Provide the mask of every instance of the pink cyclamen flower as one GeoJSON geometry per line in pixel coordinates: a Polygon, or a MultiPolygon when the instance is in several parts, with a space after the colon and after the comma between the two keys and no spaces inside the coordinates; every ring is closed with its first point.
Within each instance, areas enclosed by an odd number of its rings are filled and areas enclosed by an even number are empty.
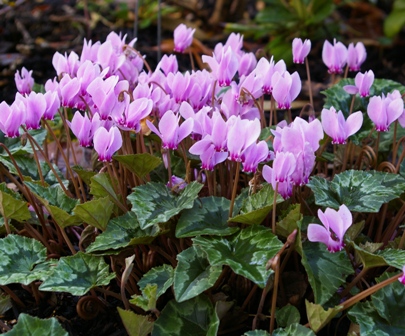
{"type": "Polygon", "coordinates": [[[327,208],[324,213],[319,209],[318,212],[318,216],[323,225],[315,224],[313,223],[309,224],[307,233],[308,239],[312,242],[319,242],[324,243],[329,251],[333,253],[342,250],[344,246],[344,235],[347,230],[352,224],[352,216],[347,206],[343,204],[340,206],[338,211],[330,208],[327,208]]]}
{"type": "Polygon", "coordinates": [[[363,43],[362,42],[358,42],[355,47],[353,43],[349,43],[347,58],[347,63],[350,71],[359,71],[362,64],[365,60],[367,55],[365,47],[363,43]]]}
{"type": "Polygon", "coordinates": [[[21,100],[17,100],[10,106],[4,101],[0,103],[0,130],[4,133],[6,137],[14,138],[20,136],[19,130],[20,126],[24,123],[26,115],[26,110],[24,104],[21,100]]]}
{"type": "Polygon", "coordinates": [[[286,71],[282,74],[276,71],[274,74],[271,81],[272,83],[273,89],[272,93],[274,98],[277,103],[278,108],[283,109],[290,109],[292,101],[297,97],[301,89],[301,81],[299,76],[297,72],[295,72],[291,75],[286,71]]]}
{"type": "Polygon", "coordinates": [[[112,126],[108,132],[104,127],[99,127],[95,133],[93,140],[94,144],[94,148],[99,156],[99,161],[108,162],[112,162],[112,156],[117,150],[121,148],[122,144],[122,138],[121,134],[119,130],[116,126],[112,126]]]}
{"type": "Polygon", "coordinates": [[[322,58],[324,63],[328,68],[329,73],[334,74],[338,74],[343,72],[343,68],[346,64],[347,60],[347,48],[340,42],[336,42],[336,39],[334,39],[334,45],[327,41],[324,42],[322,53],[322,58]]]}
{"type": "Polygon", "coordinates": [[[19,92],[24,95],[25,94],[29,94],[31,91],[34,84],[34,80],[32,76],[33,71],[28,71],[24,66],[21,70],[21,74],[19,71],[16,71],[15,76],[15,82],[18,92],[19,92]]]}
{"type": "Polygon", "coordinates": [[[242,154],[243,171],[250,173],[255,173],[259,164],[260,163],[268,159],[269,155],[269,150],[266,142],[263,140],[256,143],[254,143],[245,149],[242,154]]]}
{"type": "Polygon", "coordinates": [[[364,73],[365,74],[358,72],[355,78],[355,85],[347,85],[343,87],[344,90],[350,94],[355,94],[359,93],[361,97],[365,97],[369,96],[370,92],[370,89],[374,81],[374,74],[372,70],[368,71],[364,73]]]}
{"type": "Polygon", "coordinates": [[[311,41],[307,39],[306,38],[304,42],[299,38],[295,38],[292,43],[293,62],[296,63],[300,64],[304,63],[305,58],[307,57],[310,51],[311,47],[311,41]]]}
{"type": "Polygon", "coordinates": [[[263,168],[262,173],[263,177],[267,182],[271,184],[274,190],[277,188],[278,193],[285,199],[289,198],[292,194],[292,188],[293,184],[291,178],[296,168],[296,160],[295,156],[291,153],[287,152],[280,152],[276,153],[276,157],[273,162],[273,168],[266,165],[263,168]]]}
{"type": "Polygon", "coordinates": [[[92,142],[95,131],[98,129],[101,123],[98,114],[95,114],[91,121],[86,114],[82,115],[80,112],[76,111],[73,117],[71,122],[67,121],[67,122],[73,133],[79,141],[80,145],[83,147],[87,147],[92,145],[92,142]]]}
{"type": "Polygon", "coordinates": [[[402,274],[398,279],[401,283],[405,285],[405,266],[404,264],[402,271],[403,272],[402,274]]]}
{"type": "Polygon", "coordinates": [[[159,122],[159,131],[148,119],[146,122],[151,131],[158,135],[162,140],[162,148],[166,149],[170,149],[174,150],[177,149],[179,143],[191,133],[193,129],[194,123],[193,119],[187,119],[179,126],[180,115],[176,115],[173,111],[169,110],[162,117],[159,122]]]}
{"type": "Polygon", "coordinates": [[[335,108],[331,107],[330,109],[323,109],[321,115],[322,122],[322,126],[326,134],[332,138],[332,144],[345,144],[348,137],[354,134],[361,128],[363,121],[363,114],[359,111],[352,114],[345,120],[343,113],[340,111],[336,112],[335,108]]]}
{"type": "Polygon", "coordinates": [[[26,118],[25,123],[28,130],[35,129],[40,129],[40,122],[47,108],[47,101],[42,93],[36,93],[32,91],[28,96],[24,97],[24,101],[26,108],[27,113],[26,114],[26,118]]]}
{"type": "Polygon", "coordinates": [[[383,93],[382,96],[375,96],[371,97],[369,103],[367,107],[367,113],[370,118],[374,123],[377,131],[388,131],[390,124],[399,118],[403,112],[404,108],[404,104],[400,92],[397,90],[395,90],[391,93],[387,94],[386,98],[383,93]]]}
{"type": "Polygon", "coordinates": [[[195,30],[196,29],[189,28],[184,24],[180,24],[174,31],[174,50],[181,53],[192,44],[193,37],[195,30]]]}

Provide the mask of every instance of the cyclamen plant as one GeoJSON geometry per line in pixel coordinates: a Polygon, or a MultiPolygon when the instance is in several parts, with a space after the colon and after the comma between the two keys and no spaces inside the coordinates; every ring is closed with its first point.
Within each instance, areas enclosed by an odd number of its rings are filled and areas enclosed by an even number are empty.
{"type": "MultiPolygon", "coordinates": [[[[295,335],[313,335],[328,325],[334,325],[335,317],[348,315],[364,335],[380,330],[392,335],[405,325],[391,310],[404,305],[405,233],[402,227],[405,209],[402,195],[405,189],[403,131],[405,87],[399,83],[374,77],[372,70],[347,78],[349,70],[358,72],[367,55],[363,44],[324,43],[322,58],[334,81],[325,92],[323,111],[313,111],[313,99],[321,99],[310,94],[311,111],[291,111],[293,101],[300,95],[302,82],[297,72],[290,74],[284,61],[257,57],[243,50],[243,35],[231,34],[225,44],[219,43],[211,55],[202,55],[206,69],[193,69],[180,74],[176,55],[164,55],[154,72],[135,46],[135,39],[126,44],[126,36],[111,33],[105,42],[84,41],[82,53],[54,54],[53,63],[57,77],[48,80],[39,92],[33,91],[33,72],[26,69],[16,73],[17,94],[13,104],[0,103],[0,129],[5,138],[0,155],[2,180],[0,196],[4,238],[0,239],[0,285],[22,310],[21,300],[9,284],[18,283],[33,296],[37,305],[45,300],[44,292],[65,292],[81,297],[78,304],[89,301],[109,312],[115,312],[114,301],[128,334],[176,335],[196,333],[209,335],[242,333],[260,335],[295,335]],[[81,168],[76,143],[95,154],[100,162],[81,168]],[[53,142],[63,160],[62,165],[51,148],[53,142]],[[241,319],[233,315],[236,310],[253,318],[241,319]],[[264,101],[269,101],[270,110],[265,110],[264,101]],[[291,283],[303,290],[291,290],[291,283]],[[283,110],[285,118],[277,122],[283,110]]],[[[308,82],[311,41],[295,39],[292,46],[294,62],[306,64],[308,82]]],[[[181,24],[174,32],[175,51],[184,52],[190,48],[194,31],[181,24]]],[[[15,329],[22,334],[31,317],[21,314],[15,329]]],[[[81,312],[80,318],[92,319],[102,312],[89,316],[81,312]]],[[[59,334],[68,334],[57,324],[59,334]]],[[[47,321],[34,322],[43,327],[47,321]]]]}

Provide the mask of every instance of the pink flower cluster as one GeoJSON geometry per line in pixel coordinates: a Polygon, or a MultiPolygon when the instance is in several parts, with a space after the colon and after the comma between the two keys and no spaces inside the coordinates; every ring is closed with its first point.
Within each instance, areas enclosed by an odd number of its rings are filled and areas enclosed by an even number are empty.
{"type": "Polygon", "coordinates": [[[319,142],[324,136],[322,125],[318,119],[308,122],[298,117],[288,126],[285,121],[281,122],[273,133],[275,137],[273,143],[275,157],[272,167],[265,165],[263,169],[263,176],[267,182],[272,184],[273,188],[277,190],[284,199],[288,198],[292,195],[293,185],[302,185],[307,183],[315,163],[315,152],[319,147],[319,142]]]}

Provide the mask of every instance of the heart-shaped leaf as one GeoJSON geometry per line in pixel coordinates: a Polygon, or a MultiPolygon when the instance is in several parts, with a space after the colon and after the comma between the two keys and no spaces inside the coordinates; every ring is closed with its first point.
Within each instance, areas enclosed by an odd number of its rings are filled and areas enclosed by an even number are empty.
{"type": "MultiPolygon", "coordinates": [[[[265,184],[261,190],[254,194],[249,196],[244,202],[240,211],[240,214],[229,219],[230,222],[235,222],[252,225],[259,224],[263,221],[272,209],[273,207],[274,191],[271,185],[265,184]]],[[[277,203],[283,202],[285,200],[279,195],[277,195],[277,203]]]]}
{"type": "Polygon", "coordinates": [[[307,273],[309,282],[313,290],[316,303],[321,305],[327,302],[333,295],[341,285],[345,282],[347,275],[354,273],[352,266],[344,251],[340,251],[335,253],[330,253],[326,248],[324,244],[306,241],[302,245],[302,251],[300,251],[302,257],[301,262],[307,273]]]}
{"type": "Polygon", "coordinates": [[[138,285],[141,291],[145,289],[148,284],[157,284],[157,291],[156,295],[159,297],[164,294],[169,287],[173,284],[174,270],[172,266],[166,264],[161,266],[155,267],[150,270],[138,281],[138,285]]]}
{"type": "Polygon", "coordinates": [[[315,332],[317,332],[330,322],[340,311],[340,307],[335,307],[324,310],[320,304],[315,304],[310,302],[306,300],[305,302],[308,320],[312,330],[315,332]]]}
{"type": "Polygon", "coordinates": [[[175,336],[182,335],[205,336],[216,336],[219,325],[219,319],[211,302],[206,296],[201,295],[192,299],[179,303],[174,300],[169,301],[156,321],[152,332],[152,336],[175,336]]]}
{"type": "Polygon", "coordinates": [[[91,289],[98,286],[108,285],[111,280],[115,277],[115,273],[109,273],[109,266],[102,257],[86,254],[82,252],[79,252],[73,256],[64,257],[60,258],[58,263],[49,276],[41,285],[38,289],[45,291],[67,292],[79,296],[86,294],[91,289]]]}
{"type": "Polygon", "coordinates": [[[215,197],[211,196],[198,199],[194,202],[194,206],[190,209],[184,210],[181,215],[176,227],[176,237],[180,238],[193,237],[199,235],[215,235],[222,236],[231,235],[240,229],[237,227],[229,227],[228,225],[230,202],[228,199],[221,197],[215,197]]]}
{"type": "MultiPolygon", "coordinates": [[[[370,301],[363,302],[359,302],[348,312],[349,316],[355,319],[356,323],[360,325],[361,335],[405,335],[405,321],[401,312],[403,312],[405,308],[405,286],[398,281],[394,282],[382,288],[372,295],[370,301]]],[[[376,280],[380,282],[387,279],[395,274],[386,273],[376,280]]]]}
{"type": "Polygon", "coordinates": [[[0,285],[6,285],[12,283],[19,283],[27,285],[36,280],[43,280],[48,275],[50,267],[49,264],[46,260],[47,259],[46,248],[38,241],[34,239],[16,235],[10,233],[6,238],[0,239],[0,285]]]}
{"type": "Polygon", "coordinates": [[[172,194],[169,188],[160,183],[151,182],[133,189],[135,190],[127,198],[132,204],[132,210],[136,215],[142,229],[145,229],[154,225],[167,222],[174,216],[180,213],[181,210],[192,208],[195,200],[203,186],[202,184],[195,182],[189,183],[179,196],[172,194]]]}
{"type": "Polygon", "coordinates": [[[161,159],[148,153],[140,153],[142,154],[120,155],[115,155],[113,158],[121,163],[129,170],[137,175],[138,177],[143,178],[152,171],[156,168],[162,163],[161,159]]]}
{"type": "Polygon", "coordinates": [[[91,253],[105,251],[112,249],[116,250],[122,248],[132,245],[141,244],[150,244],[160,231],[158,226],[152,226],[145,230],[141,229],[135,213],[129,210],[127,213],[119,217],[110,220],[105,231],[97,237],[95,241],[86,249],[86,252],[91,253]]]}
{"type": "Polygon", "coordinates": [[[209,261],[205,252],[198,246],[193,246],[183,251],[179,254],[177,256],[178,263],[174,273],[174,284],[173,286],[176,299],[177,302],[182,302],[197,296],[207,289],[213,286],[223,270],[221,265],[215,266],[210,265],[209,261]]]}
{"type": "Polygon", "coordinates": [[[108,196],[107,197],[92,200],[86,202],[82,204],[78,204],[73,210],[74,214],[78,217],[84,222],[97,228],[104,231],[112,214],[114,205],[110,200],[108,196]]]}
{"type": "Polygon", "coordinates": [[[304,326],[297,323],[293,323],[295,324],[292,324],[286,328],[279,328],[275,330],[274,331],[272,335],[273,336],[315,336],[315,333],[310,329],[304,326]]]}
{"type": "Polygon", "coordinates": [[[17,221],[22,222],[27,220],[31,218],[31,214],[28,209],[28,205],[26,201],[21,201],[15,198],[8,193],[0,191],[0,212],[2,216],[8,219],[13,219],[17,221]]]}
{"type": "Polygon", "coordinates": [[[363,171],[349,170],[334,176],[333,181],[328,181],[322,177],[314,176],[307,185],[313,190],[315,197],[316,204],[322,206],[338,209],[344,203],[351,211],[360,212],[378,212],[382,204],[386,203],[400,196],[405,189],[405,178],[397,174],[387,173],[376,171],[363,171]]]}
{"type": "Polygon", "coordinates": [[[140,315],[136,314],[132,311],[123,309],[119,307],[117,307],[120,316],[124,326],[129,336],[146,336],[150,334],[153,328],[154,323],[149,320],[148,316],[140,315]]]}
{"type": "Polygon", "coordinates": [[[18,322],[13,328],[13,329],[3,335],[12,336],[22,336],[20,335],[29,336],[34,336],[38,335],[45,336],[69,336],[68,332],[62,328],[57,319],[53,317],[49,319],[42,319],[28,315],[28,314],[21,313],[18,318],[18,322]]]}
{"type": "Polygon", "coordinates": [[[269,277],[272,272],[271,270],[266,270],[266,265],[267,261],[276,255],[283,245],[271,231],[271,229],[256,225],[244,229],[228,238],[213,236],[215,237],[197,237],[193,239],[195,245],[201,246],[203,250],[207,253],[208,259],[211,265],[227,265],[231,267],[234,272],[249,279],[262,288],[264,288],[269,277]]]}

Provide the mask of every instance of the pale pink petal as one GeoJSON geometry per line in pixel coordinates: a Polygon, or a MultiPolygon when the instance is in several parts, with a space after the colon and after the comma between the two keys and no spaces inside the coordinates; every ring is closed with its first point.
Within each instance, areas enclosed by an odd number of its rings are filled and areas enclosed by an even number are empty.
{"type": "Polygon", "coordinates": [[[318,224],[314,224],[312,223],[308,225],[307,234],[308,240],[312,242],[319,242],[323,243],[328,246],[329,246],[330,238],[330,232],[323,226],[318,224]]]}
{"type": "Polygon", "coordinates": [[[361,127],[363,123],[363,113],[360,111],[358,111],[353,113],[347,118],[345,126],[346,134],[347,138],[348,137],[356,133],[361,127]]]}

